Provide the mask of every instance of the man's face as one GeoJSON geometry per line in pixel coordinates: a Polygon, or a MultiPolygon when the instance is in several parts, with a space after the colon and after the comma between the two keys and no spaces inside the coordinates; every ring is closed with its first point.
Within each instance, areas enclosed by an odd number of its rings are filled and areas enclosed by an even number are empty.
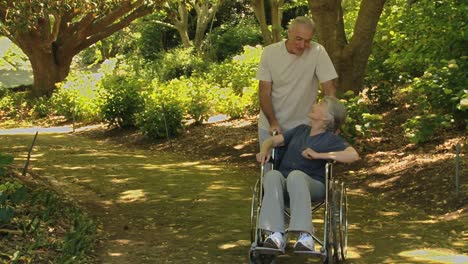
{"type": "Polygon", "coordinates": [[[311,40],[314,34],[314,32],[304,25],[299,24],[288,30],[288,50],[289,52],[298,56],[302,55],[305,49],[309,48],[311,40]]]}

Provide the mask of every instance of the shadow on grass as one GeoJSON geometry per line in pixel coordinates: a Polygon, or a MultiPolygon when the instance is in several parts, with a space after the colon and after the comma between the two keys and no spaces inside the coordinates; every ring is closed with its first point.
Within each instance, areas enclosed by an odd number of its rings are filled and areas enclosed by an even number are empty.
{"type": "MultiPolygon", "coordinates": [[[[32,172],[56,181],[56,185],[80,201],[102,222],[102,227],[107,235],[98,249],[98,263],[246,263],[249,246],[249,222],[251,189],[258,176],[257,170],[240,168],[200,160],[193,156],[185,156],[114,145],[106,140],[93,140],[69,134],[43,134],[38,137],[31,161],[32,172]]],[[[432,218],[417,208],[396,203],[377,192],[350,191],[349,263],[430,263],[436,254],[440,259],[445,253],[454,258],[458,252],[466,252],[464,237],[466,227],[461,219],[443,221],[432,218]]],[[[32,135],[1,135],[0,140],[0,151],[15,155],[18,166],[24,162],[32,135]]],[[[278,263],[297,263],[298,258],[294,256],[281,256],[278,263]]],[[[313,264],[315,260],[300,259],[313,264]]],[[[457,263],[448,261],[439,263],[457,263]]]]}

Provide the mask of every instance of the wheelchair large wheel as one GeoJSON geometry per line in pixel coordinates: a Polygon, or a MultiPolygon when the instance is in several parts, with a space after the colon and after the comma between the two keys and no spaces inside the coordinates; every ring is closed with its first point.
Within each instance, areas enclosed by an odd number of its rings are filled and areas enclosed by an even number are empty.
{"type": "Polygon", "coordinates": [[[339,212],[340,213],[338,229],[339,239],[340,243],[339,244],[339,252],[343,261],[346,259],[347,255],[348,231],[348,221],[347,216],[348,212],[347,201],[347,195],[346,188],[344,184],[344,182],[342,182],[340,187],[339,212]]]}
{"type": "Polygon", "coordinates": [[[258,228],[257,227],[257,222],[258,210],[260,210],[259,206],[260,202],[260,194],[259,190],[260,186],[260,181],[258,180],[255,185],[254,188],[252,196],[251,204],[250,227],[250,239],[251,243],[255,242],[256,238],[258,239],[260,236],[260,232],[258,228]]]}
{"type": "Polygon", "coordinates": [[[329,228],[330,231],[329,236],[329,241],[327,247],[328,251],[327,257],[328,263],[344,263],[346,258],[347,250],[347,236],[348,232],[347,211],[347,201],[346,190],[343,183],[340,184],[338,181],[334,181],[331,190],[332,192],[329,203],[329,228]]]}

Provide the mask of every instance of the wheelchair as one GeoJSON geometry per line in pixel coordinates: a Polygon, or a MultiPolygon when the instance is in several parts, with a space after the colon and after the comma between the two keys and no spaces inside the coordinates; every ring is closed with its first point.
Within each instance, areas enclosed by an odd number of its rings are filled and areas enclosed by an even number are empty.
{"type": "MultiPolygon", "coordinates": [[[[344,263],[347,255],[348,227],[347,213],[348,209],[347,204],[347,197],[345,183],[333,177],[333,161],[327,161],[325,169],[325,195],[324,200],[318,203],[312,204],[312,213],[323,210],[323,239],[312,233],[313,240],[320,245],[320,252],[295,252],[295,254],[299,254],[321,259],[322,263],[344,263]]],[[[259,221],[260,209],[262,205],[263,193],[263,179],[266,164],[261,167],[260,177],[255,183],[251,202],[250,223],[250,238],[251,244],[248,257],[250,264],[275,264],[278,256],[284,253],[280,250],[274,250],[262,246],[268,235],[259,228],[259,221]]],[[[272,168],[277,168],[279,164],[281,154],[279,152],[278,148],[274,148],[271,159],[272,168]]],[[[290,214],[289,209],[284,209],[284,215],[286,219],[290,219],[290,214]]]]}

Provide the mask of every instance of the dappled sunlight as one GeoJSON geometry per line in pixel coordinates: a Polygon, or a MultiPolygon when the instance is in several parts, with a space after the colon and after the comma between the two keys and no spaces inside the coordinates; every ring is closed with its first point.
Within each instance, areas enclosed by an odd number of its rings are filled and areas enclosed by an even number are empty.
{"type": "Polygon", "coordinates": [[[404,251],[397,255],[408,258],[409,260],[418,261],[423,261],[426,263],[468,263],[468,255],[458,254],[454,252],[447,249],[418,249],[414,250],[404,251]]]}
{"type": "Polygon", "coordinates": [[[147,200],[145,191],[141,189],[136,189],[138,190],[128,190],[121,193],[118,202],[121,203],[126,203],[139,202],[143,201],[143,202],[147,200]]]}
{"type": "Polygon", "coordinates": [[[361,258],[361,256],[358,252],[358,249],[355,247],[348,247],[347,251],[347,255],[346,258],[349,259],[357,259],[361,258]]]}
{"type": "Polygon", "coordinates": [[[382,211],[378,213],[383,216],[397,216],[401,214],[398,212],[384,212],[382,211]]]}
{"type": "Polygon", "coordinates": [[[125,183],[126,183],[130,180],[128,178],[122,179],[121,179],[114,178],[110,180],[110,182],[118,184],[125,183]]]}
{"type": "Polygon", "coordinates": [[[112,257],[118,257],[123,256],[123,254],[118,252],[108,252],[108,255],[112,257]]]}
{"type": "Polygon", "coordinates": [[[379,163],[385,165],[379,166],[378,165],[368,168],[367,172],[371,174],[375,174],[390,175],[400,173],[403,169],[407,169],[409,167],[419,167],[426,166],[429,164],[443,161],[453,159],[456,155],[452,153],[445,153],[439,154],[427,153],[423,155],[408,154],[404,152],[390,151],[385,152],[380,151],[373,154],[369,154],[369,158],[379,160],[379,163]]]}
{"type": "Polygon", "coordinates": [[[353,245],[355,246],[348,245],[347,258],[348,259],[358,259],[362,257],[362,255],[367,254],[368,254],[375,251],[375,247],[373,245],[367,244],[363,244],[361,245],[353,245]]]}
{"type": "Polygon", "coordinates": [[[237,240],[237,241],[230,243],[223,244],[217,247],[220,249],[223,250],[231,249],[237,247],[245,247],[250,245],[250,241],[246,240],[237,240]]]}
{"type": "Polygon", "coordinates": [[[370,187],[382,187],[392,183],[400,179],[402,177],[400,176],[395,176],[388,179],[382,180],[384,181],[379,181],[373,182],[368,185],[370,187]]]}

